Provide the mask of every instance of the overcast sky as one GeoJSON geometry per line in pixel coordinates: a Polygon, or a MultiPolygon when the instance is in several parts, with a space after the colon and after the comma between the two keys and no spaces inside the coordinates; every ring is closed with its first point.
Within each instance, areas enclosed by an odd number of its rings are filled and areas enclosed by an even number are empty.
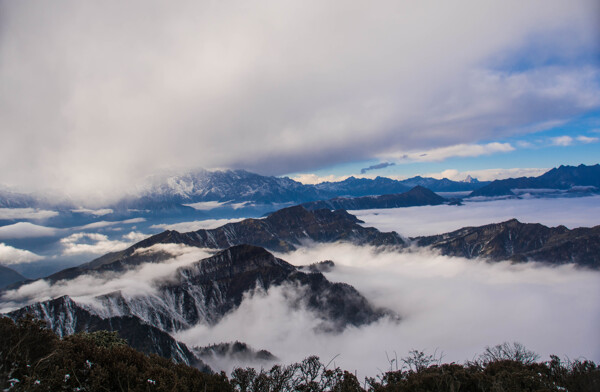
{"type": "Polygon", "coordinates": [[[57,188],[76,196],[117,192],[162,169],[219,168],[243,168],[263,174],[322,177],[351,175],[367,168],[367,175],[435,174],[451,169],[457,178],[471,171],[548,168],[564,163],[597,163],[600,133],[600,2],[596,1],[462,1],[458,2],[246,1],[58,1],[0,1],[0,183],[26,190],[57,188]]]}

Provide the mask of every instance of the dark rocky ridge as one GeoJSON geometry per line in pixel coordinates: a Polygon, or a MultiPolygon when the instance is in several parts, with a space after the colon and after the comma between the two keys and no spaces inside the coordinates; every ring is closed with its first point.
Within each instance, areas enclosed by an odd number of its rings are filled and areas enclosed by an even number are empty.
{"type": "Polygon", "coordinates": [[[177,270],[175,277],[159,286],[155,296],[137,297],[125,297],[119,292],[97,297],[107,315],[133,315],[166,331],[176,331],[187,328],[200,322],[215,325],[226,314],[239,306],[245,293],[255,290],[266,291],[271,287],[285,285],[302,287],[297,296],[289,295],[293,306],[304,305],[324,320],[324,329],[340,330],[349,325],[361,325],[370,323],[378,319],[387,312],[374,308],[351,286],[340,283],[331,283],[320,273],[305,273],[283,260],[277,258],[263,248],[247,245],[239,245],[220,252],[213,256],[177,270]]]}
{"type": "Polygon", "coordinates": [[[555,264],[575,263],[577,265],[596,269],[600,268],[600,225],[592,228],[578,228],[571,230],[563,226],[550,228],[540,224],[526,224],[514,219],[505,222],[477,227],[467,227],[448,233],[424,237],[418,237],[414,239],[418,246],[430,246],[441,251],[443,255],[457,256],[469,258],[481,257],[497,261],[508,260],[523,262],[528,261],[537,261],[555,264]]]}
{"type": "Polygon", "coordinates": [[[301,204],[308,210],[328,209],[333,210],[355,210],[385,208],[395,208],[416,206],[435,205],[443,204],[447,200],[428,189],[421,186],[416,186],[408,191],[403,193],[382,195],[380,196],[370,196],[351,198],[340,197],[332,199],[301,204]]]}
{"type": "Polygon", "coordinates": [[[240,222],[230,223],[215,229],[183,233],[175,231],[165,231],[141,241],[122,251],[110,253],[80,266],[62,270],[46,278],[52,282],[64,279],[71,279],[82,274],[93,272],[120,271],[147,262],[160,262],[173,256],[165,252],[144,253],[136,252],[138,249],[147,248],[157,244],[179,244],[204,248],[224,249],[241,244],[249,244],[266,248],[275,251],[285,252],[295,250],[297,246],[306,241],[325,243],[341,241],[364,245],[405,247],[406,243],[396,232],[383,233],[374,228],[364,228],[356,217],[344,211],[319,210],[309,211],[300,205],[276,211],[263,219],[247,219],[240,222]]]}

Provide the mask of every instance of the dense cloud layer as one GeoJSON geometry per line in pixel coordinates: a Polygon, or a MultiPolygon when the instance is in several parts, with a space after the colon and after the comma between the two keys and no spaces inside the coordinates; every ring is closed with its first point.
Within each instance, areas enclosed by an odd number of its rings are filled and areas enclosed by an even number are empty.
{"type": "Polygon", "coordinates": [[[95,199],[114,198],[132,185],[132,180],[168,167],[240,167],[270,174],[305,171],[328,164],[375,157],[418,158],[424,152],[440,159],[469,145],[469,155],[510,150],[510,145],[489,142],[555,121],[569,119],[599,106],[598,68],[585,57],[596,50],[598,41],[598,1],[525,1],[440,3],[383,1],[374,6],[364,2],[225,2],[187,1],[172,3],[157,1],[64,1],[45,3],[24,0],[0,2],[0,133],[0,166],[11,169],[0,172],[0,183],[25,187],[67,189],[72,197],[85,197],[87,205],[95,199]]]}
{"type": "MultiPolygon", "coordinates": [[[[326,362],[338,355],[334,362],[345,369],[356,370],[362,375],[374,375],[389,367],[386,356],[402,356],[412,349],[444,352],[446,361],[464,361],[483,351],[485,346],[510,341],[518,341],[545,357],[550,354],[567,355],[572,358],[583,356],[596,361],[600,360],[600,342],[597,332],[600,327],[600,272],[575,269],[572,265],[549,267],[533,263],[512,265],[506,262],[494,263],[441,256],[425,249],[402,253],[382,251],[371,247],[359,247],[347,244],[329,244],[303,247],[293,253],[277,255],[296,265],[304,265],[326,259],[334,260],[336,267],[325,275],[331,280],[352,284],[375,305],[389,308],[401,316],[401,320],[382,319],[377,323],[359,328],[351,327],[340,334],[323,333],[317,327],[323,322],[305,308],[289,306],[291,296],[303,295],[297,287],[286,286],[247,295],[239,308],[226,316],[214,328],[202,324],[175,336],[192,346],[239,340],[257,348],[269,350],[284,362],[298,361],[309,355],[318,355],[326,362]]],[[[172,276],[176,269],[208,256],[210,251],[173,244],[158,244],[153,249],[170,252],[175,258],[159,264],[146,264],[120,275],[91,276],[87,275],[52,285],[45,281],[38,281],[8,292],[1,298],[0,312],[5,312],[32,302],[67,295],[91,307],[99,307],[93,296],[121,290],[125,297],[156,295],[156,284],[172,276]]],[[[234,361],[217,361],[210,364],[226,370],[247,364],[234,361]]]]}
{"type": "Polygon", "coordinates": [[[524,223],[539,223],[549,226],[563,225],[569,228],[584,227],[592,227],[600,224],[600,196],[573,198],[533,198],[494,200],[482,202],[465,202],[463,206],[451,206],[447,205],[386,209],[350,211],[364,222],[363,226],[375,227],[381,231],[395,231],[404,236],[416,236],[440,234],[469,226],[477,226],[505,221],[515,218],[524,223]]]}
{"type": "MultiPolygon", "coordinates": [[[[552,268],[535,264],[513,265],[506,263],[489,264],[481,261],[444,257],[425,251],[405,254],[378,252],[374,249],[349,245],[323,245],[310,248],[303,248],[291,254],[280,255],[295,264],[302,265],[325,259],[332,259],[337,265],[327,276],[330,280],[351,283],[373,303],[394,310],[403,318],[399,323],[386,319],[363,328],[350,328],[338,335],[319,333],[314,328],[320,321],[304,309],[290,309],[286,304],[289,288],[278,288],[246,299],[239,308],[214,327],[200,325],[176,336],[191,345],[204,345],[224,341],[242,340],[255,347],[269,350],[284,362],[298,361],[309,355],[319,355],[325,363],[335,357],[335,365],[365,375],[374,375],[390,368],[386,357],[405,356],[410,349],[444,352],[444,362],[469,360],[489,346],[508,341],[519,341],[546,358],[551,354],[566,355],[572,358],[583,356],[598,361],[600,357],[600,341],[597,332],[600,327],[600,273],[580,270],[567,266],[552,268]]],[[[218,361],[213,363],[227,370],[244,363],[218,361]]]]}

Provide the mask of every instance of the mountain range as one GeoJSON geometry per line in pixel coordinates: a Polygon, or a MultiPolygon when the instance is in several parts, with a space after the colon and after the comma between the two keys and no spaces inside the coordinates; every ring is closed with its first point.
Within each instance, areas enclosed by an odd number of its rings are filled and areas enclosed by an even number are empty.
{"type": "Polygon", "coordinates": [[[408,191],[401,193],[376,196],[368,196],[348,198],[349,197],[339,197],[327,200],[311,202],[302,204],[302,206],[309,210],[327,209],[332,210],[356,210],[386,208],[394,208],[443,204],[447,200],[428,189],[418,185],[408,191]]]}
{"type": "MultiPolygon", "coordinates": [[[[135,196],[129,196],[115,203],[106,206],[116,211],[139,210],[148,209],[152,211],[180,209],[191,211],[187,204],[206,202],[216,202],[240,208],[240,203],[269,204],[287,203],[296,204],[339,197],[357,197],[400,193],[405,192],[416,186],[423,186],[435,192],[471,191],[489,183],[487,182],[461,182],[442,179],[425,178],[419,176],[403,180],[398,180],[382,177],[372,179],[350,177],[340,182],[325,182],[314,185],[301,183],[286,177],[265,176],[242,170],[228,170],[216,171],[198,170],[191,173],[159,179],[154,179],[152,184],[137,192],[135,196]]],[[[0,208],[17,208],[36,207],[43,208],[58,207],[50,202],[48,197],[24,194],[3,190],[0,194],[0,208]]],[[[76,203],[61,200],[60,208],[74,208],[76,203]]]]}
{"type": "Polygon", "coordinates": [[[144,263],[157,263],[173,257],[169,253],[159,251],[149,252],[138,251],[159,244],[179,244],[201,248],[222,249],[241,244],[249,244],[266,248],[273,251],[286,252],[294,250],[303,243],[312,242],[328,243],[341,241],[361,245],[384,246],[402,248],[408,244],[401,236],[394,232],[385,233],[373,228],[360,226],[361,220],[343,210],[338,211],[322,210],[310,211],[301,206],[294,206],[279,210],[262,219],[249,218],[239,222],[229,223],[214,229],[202,229],[197,231],[182,233],[172,230],[168,230],[145,239],[121,251],[109,253],[83,265],[62,270],[47,277],[45,279],[52,282],[67,279],[72,279],[83,274],[122,271],[126,270],[144,263]]]}
{"type": "MultiPolygon", "coordinates": [[[[560,166],[538,177],[525,177],[485,182],[468,177],[465,181],[454,181],[447,179],[437,179],[418,176],[403,180],[398,180],[382,177],[372,179],[350,177],[340,182],[325,182],[318,184],[303,184],[286,177],[265,176],[242,170],[226,170],[216,171],[198,170],[187,174],[154,178],[146,188],[137,191],[129,190],[130,196],[101,207],[111,211],[102,217],[107,220],[125,219],[132,216],[157,217],[207,217],[258,216],[285,206],[340,198],[350,198],[387,195],[404,193],[417,186],[423,187],[435,192],[471,192],[467,197],[490,196],[515,196],[514,189],[551,189],[574,192],[597,192],[600,188],[600,165],[560,166]]],[[[63,227],[75,222],[82,225],[89,221],[93,221],[93,217],[81,211],[77,203],[63,199],[53,204],[49,196],[21,194],[2,189],[0,193],[0,208],[44,208],[58,210],[61,216],[51,218],[63,227]]]]}
{"type": "Polygon", "coordinates": [[[540,176],[536,177],[528,177],[512,178],[501,180],[496,180],[473,191],[468,197],[483,196],[514,196],[517,189],[526,189],[524,190],[534,189],[569,190],[575,192],[585,190],[596,192],[600,189],[600,164],[589,166],[583,165],[575,166],[562,166],[552,169],[540,176]],[[577,189],[577,187],[582,187],[585,189],[577,189]]]}

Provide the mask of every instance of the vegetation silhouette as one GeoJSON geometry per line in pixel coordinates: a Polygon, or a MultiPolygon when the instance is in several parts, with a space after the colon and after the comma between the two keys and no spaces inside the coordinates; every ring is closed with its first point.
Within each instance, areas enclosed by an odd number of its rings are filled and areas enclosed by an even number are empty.
{"type": "Polygon", "coordinates": [[[463,364],[442,363],[442,356],[414,350],[401,360],[388,358],[390,370],[374,378],[369,377],[361,381],[351,372],[322,363],[316,355],[309,357],[298,363],[274,366],[270,369],[236,368],[229,377],[224,373],[212,374],[154,355],[145,355],[133,349],[114,332],[102,331],[76,334],[60,339],[40,321],[27,316],[15,322],[9,318],[0,318],[0,390],[9,391],[223,391],[258,392],[297,391],[301,392],[336,391],[404,391],[408,392],[437,391],[448,392],[471,391],[492,392],[515,391],[571,391],[594,392],[600,390],[600,367],[591,360],[564,360],[552,355],[550,361],[538,362],[538,356],[518,343],[505,343],[487,348],[479,357],[463,364]]]}

